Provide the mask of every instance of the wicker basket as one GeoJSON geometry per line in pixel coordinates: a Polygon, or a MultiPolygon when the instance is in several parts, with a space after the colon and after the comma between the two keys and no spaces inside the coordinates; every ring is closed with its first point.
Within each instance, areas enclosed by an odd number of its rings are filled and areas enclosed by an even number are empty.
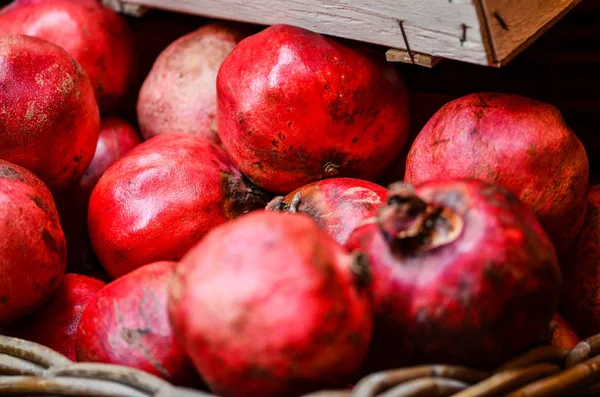
{"type": "MultiPolygon", "coordinates": [[[[423,397],[444,396],[467,397],[501,396],[520,397],[534,397],[600,395],[600,334],[579,343],[573,350],[549,346],[537,347],[489,372],[456,366],[438,365],[412,367],[372,374],[362,379],[352,390],[324,391],[313,393],[303,397],[423,397]]],[[[203,392],[176,387],[161,379],[138,370],[115,365],[88,363],[74,363],[60,354],[40,345],[19,339],[0,336],[0,390],[0,395],[101,396],[122,397],[209,397],[214,395],[203,392]]]]}

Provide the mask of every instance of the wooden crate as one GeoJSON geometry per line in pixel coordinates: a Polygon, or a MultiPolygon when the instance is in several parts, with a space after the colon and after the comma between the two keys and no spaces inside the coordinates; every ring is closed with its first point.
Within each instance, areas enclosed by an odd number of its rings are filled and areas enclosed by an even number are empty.
{"type": "Polygon", "coordinates": [[[430,67],[440,58],[448,58],[476,64],[498,66],[506,64],[581,0],[105,0],[109,4],[121,11],[132,13],[139,12],[139,7],[157,8],[218,18],[267,25],[282,23],[298,26],[322,33],[390,47],[387,60],[414,63],[430,67]]]}

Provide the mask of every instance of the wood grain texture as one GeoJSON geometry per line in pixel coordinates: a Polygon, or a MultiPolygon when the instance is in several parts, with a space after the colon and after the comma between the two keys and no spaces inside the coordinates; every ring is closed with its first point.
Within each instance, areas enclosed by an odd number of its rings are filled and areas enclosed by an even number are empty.
{"type": "Polygon", "coordinates": [[[581,0],[482,0],[483,7],[493,48],[494,60],[499,63],[505,63],[512,58],[535,39],[581,0]]]}
{"type": "Polygon", "coordinates": [[[399,24],[402,20],[411,50],[416,53],[427,54],[437,57],[450,58],[478,64],[488,64],[488,59],[482,38],[478,13],[472,0],[275,0],[128,0],[129,3],[212,17],[266,25],[284,23],[339,37],[353,39],[399,49],[406,49],[399,24]]]}
{"type": "Polygon", "coordinates": [[[410,53],[406,50],[394,49],[389,49],[386,53],[386,57],[387,61],[392,62],[399,62],[413,64],[430,68],[434,66],[444,58],[434,57],[428,54],[412,53],[412,58],[410,53]]]}

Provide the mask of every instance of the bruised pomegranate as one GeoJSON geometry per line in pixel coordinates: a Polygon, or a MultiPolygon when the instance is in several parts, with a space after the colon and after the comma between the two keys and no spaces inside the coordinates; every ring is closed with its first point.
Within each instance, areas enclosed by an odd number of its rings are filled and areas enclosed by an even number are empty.
{"type": "Polygon", "coordinates": [[[577,332],[585,339],[600,332],[600,185],[595,185],[590,189],[587,200],[587,211],[584,224],[569,257],[563,267],[564,281],[561,303],[561,312],[577,332]]]}
{"type": "Polygon", "coordinates": [[[368,278],[359,256],[354,259],[306,215],[256,211],[213,230],[184,257],[178,266],[170,288],[170,317],[176,336],[207,383],[215,393],[225,396],[277,396],[298,395],[303,392],[328,386],[343,387],[345,378],[354,374],[364,357],[371,337],[372,317],[364,287],[368,278]]]}
{"type": "Polygon", "coordinates": [[[156,262],[142,267],[112,282],[104,288],[89,302],[82,315],[76,340],[77,357],[79,361],[115,364],[136,368],[176,383],[189,383],[194,377],[194,370],[185,353],[175,340],[168,318],[168,282],[173,273],[175,264],[171,262],[156,262]]]}
{"type": "Polygon", "coordinates": [[[23,36],[0,36],[0,111],[0,123],[2,127],[0,135],[0,158],[27,168],[43,180],[51,190],[63,188],[78,178],[91,162],[98,137],[100,123],[98,109],[88,77],[78,64],[60,47],[38,38],[23,36]]]}
{"type": "Polygon", "coordinates": [[[164,260],[177,260],[212,228],[233,218],[254,209],[264,208],[268,199],[266,194],[246,182],[241,174],[233,165],[223,150],[205,139],[186,133],[172,133],[157,136],[139,145],[109,168],[104,174],[92,192],[89,205],[88,226],[93,248],[103,266],[114,277],[119,277],[144,264],[164,260]]]}
{"type": "Polygon", "coordinates": [[[87,73],[93,86],[100,107],[103,111],[113,109],[127,90],[129,81],[134,77],[134,57],[132,36],[126,21],[115,12],[103,6],[100,1],[62,0],[27,1],[17,0],[0,13],[0,34],[20,34],[39,37],[63,48],[80,64],[87,73]]]}
{"type": "Polygon", "coordinates": [[[92,252],[88,234],[87,221],[88,203],[92,190],[103,173],[116,161],[140,143],[140,137],[133,127],[122,119],[110,117],[102,120],[100,132],[95,153],[92,161],[82,176],[70,187],[56,195],[57,205],[68,246],[67,257],[67,270],[86,273],[94,272],[96,263],[92,259],[92,252]]]}
{"type": "Polygon", "coordinates": [[[82,313],[89,301],[104,287],[105,283],[97,279],[77,274],[66,274],[63,278],[56,291],[47,302],[28,316],[14,324],[11,328],[10,335],[41,344],[50,348],[64,355],[72,361],[76,361],[75,348],[75,338],[82,313]]]}
{"type": "Polygon", "coordinates": [[[507,94],[479,93],[469,95],[448,103],[427,123],[413,144],[408,155],[405,181],[414,184],[441,178],[472,178],[484,180],[503,186],[515,194],[523,203],[531,208],[544,227],[554,244],[559,255],[563,255],[571,246],[581,227],[585,213],[585,199],[588,187],[589,170],[588,159],[583,145],[565,123],[559,111],[553,106],[515,95],[507,94]]]}
{"type": "Polygon", "coordinates": [[[384,57],[356,49],[355,43],[350,46],[313,32],[291,26],[275,25],[243,40],[231,53],[223,63],[217,77],[217,88],[219,135],[225,148],[238,168],[258,185],[270,191],[286,194],[310,182],[334,176],[374,180],[399,155],[405,144],[409,130],[408,97],[403,79],[396,67],[387,63],[384,57]]]}
{"type": "Polygon", "coordinates": [[[444,362],[478,366],[493,365],[537,341],[546,330],[558,303],[561,276],[553,246],[533,214],[506,189],[483,181],[450,179],[433,181],[415,187],[402,183],[392,185],[386,206],[382,206],[375,217],[354,231],[346,246],[351,250],[360,250],[366,254],[373,271],[372,293],[377,320],[376,331],[383,335],[377,342],[389,358],[399,357],[411,362],[444,362]],[[402,352],[397,356],[389,352],[395,345],[402,352]]]}
{"type": "Polygon", "coordinates": [[[54,201],[50,192],[40,179],[22,167],[0,160],[0,320],[0,324],[8,323],[32,311],[51,295],[59,284],[64,273],[66,256],[65,240],[54,201]]]}
{"type": "Polygon", "coordinates": [[[349,235],[360,222],[371,215],[386,199],[388,190],[380,185],[358,179],[346,178],[331,178],[306,185],[283,197],[277,197],[271,201],[267,207],[267,210],[304,213],[311,216],[313,220],[340,244],[345,244],[349,235]]]}
{"type": "Polygon", "coordinates": [[[223,61],[245,34],[239,25],[215,23],[207,25],[178,39],[165,49],[156,60],[140,91],[137,107],[140,130],[146,139],[162,133],[185,132],[209,139],[218,144],[216,112],[216,81],[217,73],[223,61]]]}

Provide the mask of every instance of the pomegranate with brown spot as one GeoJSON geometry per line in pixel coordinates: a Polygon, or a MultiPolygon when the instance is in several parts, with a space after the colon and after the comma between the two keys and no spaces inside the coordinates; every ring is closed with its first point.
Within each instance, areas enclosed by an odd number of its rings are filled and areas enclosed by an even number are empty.
{"type": "Polygon", "coordinates": [[[348,241],[347,248],[365,253],[372,267],[373,281],[371,288],[376,316],[376,327],[372,359],[376,364],[394,366],[399,364],[440,362],[473,366],[492,366],[537,342],[546,331],[558,304],[561,276],[554,248],[535,216],[509,191],[499,186],[476,180],[447,179],[432,181],[416,186],[400,183],[391,187],[387,202],[370,221],[355,230],[348,241]]]}

